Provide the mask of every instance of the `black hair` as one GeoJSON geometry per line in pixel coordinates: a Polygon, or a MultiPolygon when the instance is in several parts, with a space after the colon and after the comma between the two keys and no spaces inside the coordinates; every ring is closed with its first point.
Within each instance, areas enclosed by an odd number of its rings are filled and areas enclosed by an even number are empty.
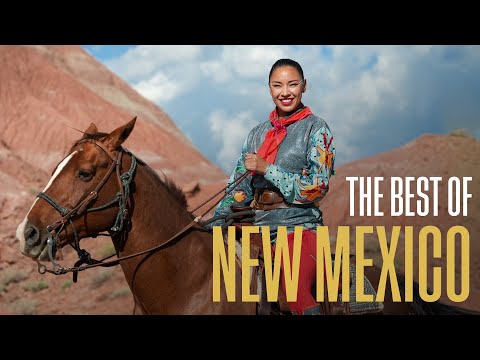
{"type": "Polygon", "coordinates": [[[303,69],[299,63],[291,59],[283,58],[285,59],[280,59],[275,62],[272,67],[270,71],[268,80],[270,81],[270,79],[274,70],[280,67],[289,66],[290,66],[296,69],[299,73],[300,74],[302,79],[304,79],[303,69]]]}

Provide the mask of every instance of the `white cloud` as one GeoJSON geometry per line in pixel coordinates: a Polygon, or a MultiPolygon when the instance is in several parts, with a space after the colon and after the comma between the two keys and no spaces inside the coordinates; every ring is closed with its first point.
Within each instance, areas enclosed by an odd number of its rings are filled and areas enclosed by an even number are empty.
{"type": "Polygon", "coordinates": [[[236,45],[232,46],[140,46],[129,50],[120,57],[107,63],[115,72],[128,81],[141,93],[167,111],[180,127],[189,131],[193,141],[205,155],[224,169],[231,169],[238,156],[243,142],[249,130],[259,122],[267,120],[273,105],[266,84],[270,68],[277,59],[285,57],[295,59],[302,65],[309,86],[303,100],[316,114],[324,118],[331,127],[335,137],[339,164],[381,151],[397,147],[425,132],[447,132],[456,127],[460,118],[462,126],[478,133],[480,112],[480,46],[402,46],[398,45],[338,46],[318,46],[236,45]],[[208,118],[213,137],[205,137],[204,120],[208,118]]]}
{"type": "Polygon", "coordinates": [[[141,94],[145,97],[158,104],[164,105],[171,100],[183,92],[184,92],[188,89],[181,83],[168,78],[165,74],[161,73],[157,73],[152,77],[148,79],[140,81],[140,82],[134,85],[134,88],[141,94]]]}
{"type": "Polygon", "coordinates": [[[233,75],[229,68],[221,61],[213,60],[215,61],[208,61],[200,64],[200,68],[202,72],[207,78],[210,77],[216,82],[221,83],[227,82],[233,78],[233,75]]]}
{"type": "Polygon", "coordinates": [[[127,51],[120,57],[107,62],[108,66],[121,77],[131,83],[138,92],[150,100],[162,107],[174,99],[184,94],[195,87],[200,78],[201,74],[199,70],[198,61],[203,49],[199,46],[177,45],[146,45],[132,48],[127,51]]]}
{"type": "Polygon", "coordinates": [[[220,143],[220,149],[217,155],[218,162],[222,168],[232,171],[236,164],[241,152],[242,146],[249,132],[257,123],[252,114],[248,111],[230,115],[226,111],[220,110],[215,110],[210,115],[208,120],[213,137],[213,139],[220,143]]]}
{"type": "Polygon", "coordinates": [[[279,58],[284,57],[286,47],[278,46],[262,46],[258,45],[252,46],[246,46],[237,45],[233,46],[223,46],[219,57],[207,61],[202,64],[202,70],[205,76],[210,77],[216,82],[223,83],[233,80],[238,83],[245,79],[249,79],[260,80],[267,84],[268,73],[272,64],[279,58]]]}
{"type": "Polygon", "coordinates": [[[309,80],[309,89],[323,87],[323,95],[310,101],[310,106],[316,109],[320,116],[324,117],[332,129],[336,142],[337,147],[344,160],[354,159],[361,151],[362,142],[351,142],[355,137],[362,136],[375,120],[377,112],[384,107],[389,107],[397,111],[406,105],[402,96],[401,88],[404,75],[404,66],[396,61],[389,48],[369,47],[357,47],[334,46],[332,50],[331,64],[321,64],[329,69],[327,75],[305,74],[309,80]]]}
{"type": "Polygon", "coordinates": [[[223,62],[230,64],[232,71],[241,78],[254,79],[263,79],[266,84],[267,81],[268,73],[272,64],[279,58],[284,57],[285,51],[282,46],[266,46],[256,45],[254,46],[225,46],[223,49],[222,58],[223,62]]]}
{"type": "Polygon", "coordinates": [[[132,82],[138,82],[144,80],[149,76],[154,76],[157,72],[165,67],[182,67],[182,64],[190,64],[201,56],[202,48],[196,45],[141,45],[134,48],[129,49],[121,56],[106,62],[106,65],[116,73],[121,75],[126,80],[132,82]]]}

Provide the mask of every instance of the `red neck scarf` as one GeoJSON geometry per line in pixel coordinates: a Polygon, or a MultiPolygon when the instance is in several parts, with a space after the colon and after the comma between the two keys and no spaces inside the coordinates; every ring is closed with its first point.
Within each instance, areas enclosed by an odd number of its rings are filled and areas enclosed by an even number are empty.
{"type": "Polygon", "coordinates": [[[256,153],[269,163],[274,163],[278,150],[280,144],[286,136],[287,132],[286,126],[301,120],[312,114],[312,112],[309,107],[305,107],[300,103],[300,109],[295,112],[286,118],[279,120],[276,107],[270,114],[269,118],[274,128],[268,131],[267,132],[263,143],[256,153]]]}

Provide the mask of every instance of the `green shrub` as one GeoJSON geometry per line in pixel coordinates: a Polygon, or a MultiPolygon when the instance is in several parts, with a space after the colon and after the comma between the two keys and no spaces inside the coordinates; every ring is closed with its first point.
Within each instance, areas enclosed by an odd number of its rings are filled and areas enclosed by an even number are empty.
{"type": "Polygon", "coordinates": [[[11,312],[21,315],[36,315],[36,311],[37,307],[42,303],[38,300],[26,299],[19,299],[9,306],[11,312]]]}
{"type": "Polygon", "coordinates": [[[29,291],[36,292],[40,291],[49,287],[47,282],[46,282],[42,280],[41,281],[35,282],[30,282],[25,285],[24,284],[24,289],[29,291]]]}
{"type": "Polygon", "coordinates": [[[474,136],[470,133],[468,129],[464,128],[459,128],[452,130],[449,134],[450,136],[465,137],[474,138],[474,136]]]}
{"type": "Polygon", "coordinates": [[[103,270],[94,275],[91,283],[89,288],[94,289],[98,288],[103,285],[103,283],[107,281],[108,279],[112,277],[113,271],[114,270],[109,270],[103,269],[103,270]]]}
{"type": "Polygon", "coordinates": [[[0,279],[0,283],[4,285],[5,287],[9,285],[11,283],[17,283],[24,280],[28,278],[28,274],[23,271],[16,269],[6,269],[1,275],[0,279]]]}
{"type": "Polygon", "coordinates": [[[123,287],[125,288],[118,289],[112,292],[109,297],[111,299],[128,296],[132,295],[130,288],[126,287],[128,288],[123,287]]]}
{"type": "Polygon", "coordinates": [[[70,288],[73,282],[72,280],[65,280],[63,284],[62,285],[62,289],[64,290],[70,288]]]}
{"type": "Polygon", "coordinates": [[[114,246],[112,242],[108,242],[104,244],[100,251],[100,252],[101,259],[103,259],[117,253],[114,246]]]}

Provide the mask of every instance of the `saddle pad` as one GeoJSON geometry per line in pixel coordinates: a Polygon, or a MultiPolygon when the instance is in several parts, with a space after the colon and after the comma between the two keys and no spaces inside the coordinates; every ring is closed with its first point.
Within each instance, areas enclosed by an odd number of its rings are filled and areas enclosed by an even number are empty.
{"type": "MultiPolygon", "coordinates": [[[[350,313],[353,315],[361,315],[370,313],[381,312],[384,308],[383,302],[378,302],[374,300],[373,302],[356,302],[356,268],[354,264],[349,264],[350,276],[350,299],[349,303],[350,307],[350,313]]],[[[374,288],[365,275],[363,285],[364,289],[364,294],[371,294],[375,299],[376,295],[376,292],[374,288]]],[[[345,304],[342,300],[342,296],[343,295],[339,294],[339,300],[343,305],[345,304]]]]}

